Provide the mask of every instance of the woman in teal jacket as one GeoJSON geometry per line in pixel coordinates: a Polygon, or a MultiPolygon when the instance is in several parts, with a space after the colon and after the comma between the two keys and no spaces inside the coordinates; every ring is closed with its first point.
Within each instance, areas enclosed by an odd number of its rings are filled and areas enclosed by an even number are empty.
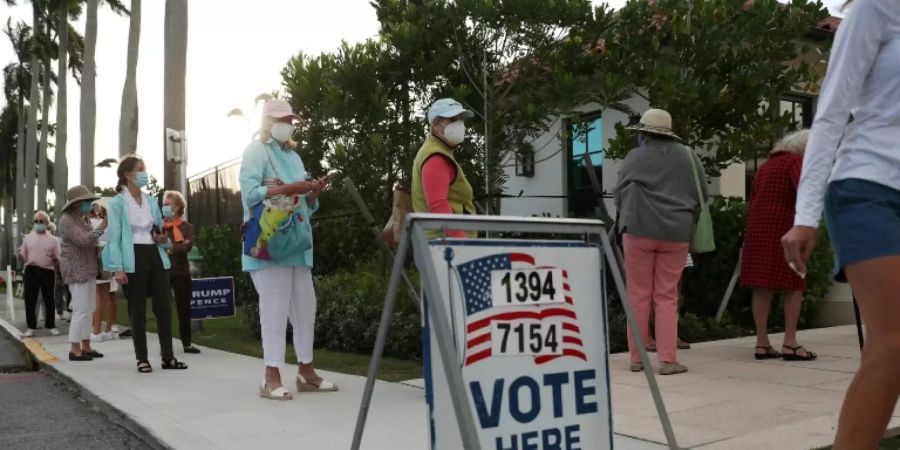
{"type": "Polygon", "coordinates": [[[169,281],[168,271],[170,262],[166,251],[171,245],[163,227],[161,212],[156,200],[140,190],[150,182],[143,160],[134,154],[121,158],[117,171],[119,179],[116,190],[120,193],[109,201],[107,239],[102,258],[105,271],[114,273],[115,280],[122,286],[127,299],[138,372],[149,373],[153,371],[147,357],[146,326],[146,300],[149,295],[152,299],[152,307],[157,323],[163,369],[187,369],[187,365],[176,360],[173,354],[169,281]]]}

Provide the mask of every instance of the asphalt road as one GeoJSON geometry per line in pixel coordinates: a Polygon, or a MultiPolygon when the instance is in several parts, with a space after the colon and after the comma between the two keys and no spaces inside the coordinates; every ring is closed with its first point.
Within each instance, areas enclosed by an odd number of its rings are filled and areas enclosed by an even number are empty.
{"type": "Polygon", "coordinates": [[[0,449],[33,450],[66,449],[88,450],[111,449],[153,449],[151,446],[124,428],[112,422],[105,416],[97,412],[58,382],[44,373],[31,371],[26,358],[19,352],[18,346],[0,333],[0,449]]]}

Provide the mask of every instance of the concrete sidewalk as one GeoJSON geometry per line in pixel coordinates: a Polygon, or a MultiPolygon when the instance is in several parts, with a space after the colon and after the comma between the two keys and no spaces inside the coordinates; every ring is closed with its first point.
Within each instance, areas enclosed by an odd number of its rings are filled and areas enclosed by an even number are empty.
{"type": "MultiPolygon", "coordinates": [[[[177,449],[227,448],[288,448],[349,449],[364,382],[364,377],[322,372],[324,376],[340,385],[341,392],[297,395],[294,401],[280,402],[259,399],[257,389],[263,371],[260,359],[204,348],[202,355],[176,355],[191,366],[187,371],[161,371],[158,357],[152,357],[155,372],[149,375],[136,373],[131,340],[117,340],[95,344],[107,357],[93,362],[69,362],[66,358],[68,347],[65,337],[42,336],[29,340],[32,353],[43,354],[60,376],[126,415],[164,445],[177,449]]],[[[679,352],[679,359],[690,368],[689,374],[657,378],[681,448],[805,450],[830,445],[844,392],[858,365],[859,351],[854,326],[802,331],[801,342],[821,357],[810,363],[762,362],[753,360],[753,338],[696,344],[692,350],[679,352]]],[[[421,384],[413,380],[405,383],[378,382],[371,409],[363,449],[427,449],[427,413],[421,384]]],[[[611,356],[612,391],[616,449],[665,449],[662,430],[642,373],[629,373],[626,354],[611,356]]],[[[156,336],[148,336],[151,356],[159,353],[156,336]]],[[[291,368],[282,372],[291,391],[291,368]]],[[[891,427],[900,426],[900,413],[896,414],[891,427]]],[[[775,335],[771,341],[778,345],[782,337],[775,335]]],[[[3,307],[0,320],[7,314],[3,307]]]]}

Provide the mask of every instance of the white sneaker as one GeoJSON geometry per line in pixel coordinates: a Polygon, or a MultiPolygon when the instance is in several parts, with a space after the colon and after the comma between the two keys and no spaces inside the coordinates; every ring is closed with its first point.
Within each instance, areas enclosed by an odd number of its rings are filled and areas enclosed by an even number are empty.
{"type": "Polygon", "coordinates": [[[92,342],[101,342],[104,340],[102,336],[102,334],[95,334],[91,333],[90,340],[92,342]]]}
{"type": "Polygon", "coordinates": [[[58,328],[53,328],[49,330],[49,331],[52,336],[58,336],[62,334],[58,328]]]}
{"type": "Polygon", "coordinates": [[[102,340],[105,341],[113,340],[117,337],[116,336],[114,333],[110,332],[106,332],[101,334],[102,340]]]}
{"type": "Polygon", "coordinates": [[[35,334],[33,329],[28,328],[23,334],[23,337],[33,337],[34,335],[35,334]]]}
{"type": "Polygon", "coordinates": [[[118,334],[120,331],[117,325],[113,325],[111,328],[111,333],[118,334]]]}

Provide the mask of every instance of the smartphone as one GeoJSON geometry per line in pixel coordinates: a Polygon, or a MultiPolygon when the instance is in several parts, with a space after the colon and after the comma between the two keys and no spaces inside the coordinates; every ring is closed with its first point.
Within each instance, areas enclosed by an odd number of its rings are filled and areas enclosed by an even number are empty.
{"type": "Polygon", "coordinates": [[[156,225],[154,224],[152,227],[152,231],[154,235],[162,234],[160,228],[156,225]]]}

